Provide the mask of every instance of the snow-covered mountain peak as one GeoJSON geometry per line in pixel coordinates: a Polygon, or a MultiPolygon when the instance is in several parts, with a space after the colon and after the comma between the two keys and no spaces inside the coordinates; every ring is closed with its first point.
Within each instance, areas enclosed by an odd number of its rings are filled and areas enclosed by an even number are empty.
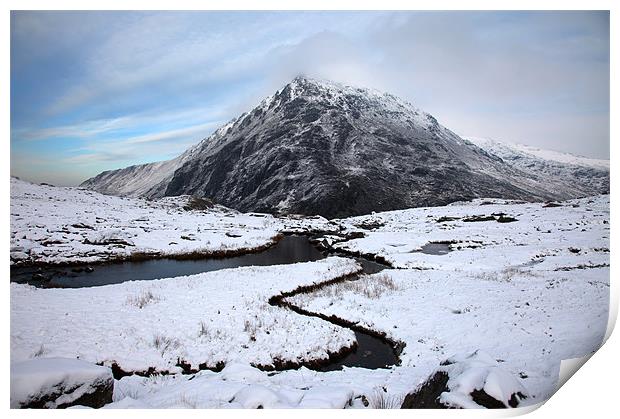
{"type": "Polygon", "coordinates": [[[609,173],[610,167],[609,160],[594,159],[556,151],[542,149],[531,146],[495,140],[486,138],[466,137],[466,140],[485,150],[490,155],[498,157],[507,164],[522,171],[527,174],[539,178],[541,182],[545,182],[551,185],[560,183],[560,187],[567,188],[583,189],[591,194],[609,193],[609,173]]]}
{"type": "Polygon", "coordinates": [[[434,119],[428,114],[407,101],[390,93],[371,88],[356,86],[325,79],[313,78],[305,76],[297,76],[273,95],[267,98],[261,103],[260,107],[271,104],[273,100],[283,100],[290,101],[298,98],[302,98],[306,100],[323,101],[336,105],[346,103],[348,99],[357,99],[357,101],[371,103],[375,105],[380,105],[393,111],[408,112],[422,115],[424,120],[430,120],[434,119]]]}
{"type": "MultiPolygon", "coordinates": [[[[525,167],[518,167],[500,156],[473,145],[439,124],[435,118],[392,94],[302,76],[294,79],[251,110],[232,120],[176,159],[158,164],[137,166],[101,174],[82,185],[106,193],[153,197],[184,195],[204,196],[241,211],[252,211],[318,214],[333,218],[386,210],[438,205],[480,197],[490,197],[529,200],[563,199],[600,193],[599,182],[565,184],[563,179],[542,178],[525,167]]],[[[604,180],[605,173],[584,172],[586,178],[591,175],[604,180]]]]}

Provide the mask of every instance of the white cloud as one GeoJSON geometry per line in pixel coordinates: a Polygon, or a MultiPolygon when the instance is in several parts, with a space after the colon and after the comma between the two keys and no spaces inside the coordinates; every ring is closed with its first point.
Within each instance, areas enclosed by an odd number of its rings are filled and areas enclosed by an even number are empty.
{"type": "Polygon", "coordinates": [[[77,164],[85,170],[99,170],[102,165],[87,166],[95,161],[110,167],[157,158],[173,157],[217,127],[217,123],[239,115],[300,73],[389,91],[412,102],[435,115],[446,127],[467,135],[498,138],[604,158],[609,154],[609,21],[604,13],[439,13],[435,12],[323,13],[270,12],[257,14],[239,13],[144,12],[140,13],[40,13],[13,13],[12,38],[23,40],[12,58],[12,72],[26,69],[40,57],[63,56],[55,75],[71,70],[69,88],[66,81],[47,92],[45,127],[14,125],[10,141],[51,141],[69,138],[80,141],[79,148],[59,162],[77,164]],[[55,120],[78,122],[53,125],[55,120]],[[74,117],[84,109],[85,116],[74,117]]]}

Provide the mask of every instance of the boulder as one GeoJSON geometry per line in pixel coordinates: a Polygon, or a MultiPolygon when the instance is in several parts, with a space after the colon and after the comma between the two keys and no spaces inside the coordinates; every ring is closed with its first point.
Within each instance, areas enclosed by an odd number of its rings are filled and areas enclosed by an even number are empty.
{"type": "Polygon", "coordinates": [[[83,243],[93,245],[113,245],[115,244],[129,246],[134,246],[134,243],[131,238],[129,234],[121,230],[117,229],[108,229],[110,230],[97,231],[92,233],[84,239],[83,243]]]}
{"type": "Polygon", "coordinates": [[[403,401],[401,408],[417,409],[418,408],[516,408],[527,396],[527,392],[518,379],[503,368],[497,361],[481,351],[477,351],[465,357],[453,357],[441,363],[440,367],[421,385],[414,391],[408,394],[403,401]]]}
{"type": "Polygon", "coordinates": [[[37,358],[27,361],[12,363],[10,369],[10,408],[65,408],[78,405],[99,408],[112,401],[114,381],[110,368],[97,365],[77,359],[55,358],[37,358]]]}

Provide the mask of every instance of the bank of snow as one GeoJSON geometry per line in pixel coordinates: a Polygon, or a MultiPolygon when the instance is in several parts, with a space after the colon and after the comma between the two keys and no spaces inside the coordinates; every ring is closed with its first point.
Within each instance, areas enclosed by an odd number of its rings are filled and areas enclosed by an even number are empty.
{"type": "Polygon", "coordinates": [[[30,360],[11,364],[11,381],[10,404],[11,408],[52,408],[63,407],[83,403],[96,407],[100,407],[112,401],[113,379],[111,369],[76,359],[50,358],[37,358],[30,360]]]}
{"type": "Polygon", "coordinates": [[[370,231],[364,231],[365,237],[336,244],[335,248],[354,252],[367,253],[382,256],[395,267],[421,269],[460,269],[467,270],[502,269],[530,264],[542,263],[549,269],[564,268],[584,264],[589,266],[609,263],[609,194],[590,198],[578,199],[564,202],[559,206],[551,206],[541,203],[517,203],[494,199],[483,199],[441,207],[412,209],[379,213],[360,217],[353,217],[340,221],[351,229],[367,224],[380,226],[370,231]],[[435,242],[449,243],[453,252],[440,256],[421,253],[423,245],[435,242]],[[499,222],[500,214],[504,214],[503,220],[514,218],[512,222],[499,222]]]}
{"type": "Polygon", "coordinates": [[[480,349],[499,359],[508,371],[521,379],[523,386],[532,394],[529,403],[545,400],[555,389],[560,360],[585,356],[598,349],[606,330],[609,304],[609,196],[566,201],[557,206],[512,203],[499,200],[481,200],[436,208],[423,208],[382,213],[342,220],[351,229],[358,225],[378,226],[361,238],[339,243],[334,247],[354,252],[378,254],[400,269],[387,270],[349,282],[329,286],[310,294],[299,294],[286,300],[309,311],[336,316],[386,334],[393,339],[407,343],[401,357],[403,367],[415,367],[415,374],[427,375],[444,359],[458,353],[470,353],[480,349]],[[421,250],[429,242],[449,243],[452,251],[443,255],[424,254],[421,250]],[[516,220],[498,222],[501,213],[516,220]]]}
{"type": "Polygon", "coordinates": [[[180,255],[194,252],[205,253],[230,252],[260,248],[273,243],[282,223],[268,215],[241,214],[235,211],[186,196],[164,198],[153,201],[104,195],[84,189],[36,185],[11,177],[11,264],[36,263],[62,263],[93,262],[142,254],[157,255],[180,255]]]}
{"type": "Polygon", "coordinates": [[[116,363],[126,371],[144,371],[152,367],[162,371],[181,371],[176,366],[179,359],[197,369],[202,362],[213,368],[217,363],[234,361],[271,366],[275,360],[299,362],[327,358],[329,353],[351,346],[355,335],[350,331],[315,318],[301,316],[286,309],[269,306],[268,299],[273,295],[356,272],[359,268],[354,260],[332,257],[320,261],[273,267],[252,267],[224,270],[183,277],[149,281],[135,281],[99,287],[74,289],[39,289],[26,285],[11,283],[11,360],[18,361],[40,356],[74,358],[107,364],[116,363]]]}

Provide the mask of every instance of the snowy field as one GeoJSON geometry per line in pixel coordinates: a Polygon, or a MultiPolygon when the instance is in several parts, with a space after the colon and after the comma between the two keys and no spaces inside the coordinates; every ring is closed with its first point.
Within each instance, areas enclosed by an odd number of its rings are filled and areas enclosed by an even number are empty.
{"type": "Polygon", "coordinates": [[[220,207],[190,211],[182,209],[189,197],[151,201],[110,197],[83,190],[33,185],[13,179],[11,207],[11,263],[97,261],[143,251],[163,254],[261,247],[283,231],[326,231],[326,242],[345,252],[381,256],[394,268],[289,297],[285,301],[312,312],[335,316],[386,335],[394,341],[405,343],[400,365],[385,369],[345,368],[341,371],[319,372],[304,368],[267,373],[251,365],[272,365],[275,360],[306,361],[320,359],[355,342],[353,331],[267,303],[269,298],[304,285],[316,284],[359,271],[360,267],[352,258],[330,257],[319,261],[287,265],[230,269],[189,276],[76,289],[43,289],[11,283],[11,362],[60,357],[119,365],[126,371],[152,369],[180,373],[179,359],[192,366],[226,364],[221,372],[124,377],[115,381],[113,402],[105,407],[331,407],[336,408],[399,407],[404,397],[440,368],[459,372],[442,399],[461,407],[478,407],[465,395],[477,381],[506,400],[512,388],[528,396],[524,404],[541,402],[554,392],[561,359],[585,356],[598,348],[606,330],[609,298],[609,196],[580,199],[551,205],[484,199],[441,207],[393,211],[329,222],[321,218],[280,218],[245,215],[220,207]],[[89,245],[112,230],[134,245],[89,245]],[[422,251],[429,242],[442,242],[452,250],[445,254],[427,254],[422,251]],[[439,364],[452,357],[462,360],[450,368],[439,364]],[[360,238],[344,240],[347,232],[360,238]]]}
{"type": "MultiPolygon", "coordinates": [[[[220,206],[214,206],[206,211],[186,209],[192,207],[192,199],[186,196],[162,199],[154,201],[105,195],[79,188],[65,188],[42,185],[36,185],[11,177],[11,264],[30,263],[61,263],[94,262],[139,255],[176,255],[194,252],[203,253],[231,252],[264,247],[274,242],[280,228],[280,223],[269,215],[254,216],[237,212],[220,206]]],[[[202,201],[193,204],[201,208],[202,201]]]]}
{"type": "Polygon", "coordinates": [[[590,266],[609,264],[609,195],[564,202],[559,206],[538,203],[516,204],[501,200],[481,199],[466,203],[437,207],[394,211],[342,220],[350,229],[365,225],[380,225],[372,231],[364,231],[365,237],[336,244],[334,248],[382,256],[395,268],[482,271],[512,269],[540,263],[540,268],[548,270],[573,268],[579,265],[590,266]],[[421,253],[422,246],[432,242],[446,242],[453,251],[440,257],[421,253]]]}
{"type": "Polygon", "coordinates": [[[293,264],[282,270],[279,266],[229,269],[190,276],[148,281],[133,281],[106,286],[72,289],[42,289],[20,284],[11,284],[12,360],[17,361],[38,356],[76,358],[107,364],[117,363],[124,371],[145,371],[152,367],[159,371],[181,372],[176,365],[180,359],[196,370],[202,362],[210,367],[234,361],[262,365],[272,365],[274,359],[297,362],[328,358],[327,352],[336,352],[351,345],[355,339],[352,332],[315,318],[300,316],[288,310],[268,305],[269,298],[282,292],[356,272],[360,268],[353,260],[333,257],[316,262],[293,264]]]}
{"type": "Polygon", "coordinates": [[[346,283],[326,287],[313,294],[293,296],[292,302],[308,310],[348,319],[371,329],[385,332],[392,338],[406,343],[401,359],[404,366],[415,367],[416,374],[427,376],[443,361],[456,353],[470,353],[480,349],[501,361],[503,367],[515,376],[522,377],[522,383],[533,396],[533,402],[544,400],[553,392],[561,359],[581,357],[596,350],[605,335],[608,311],[608,268],[566,272],[551,272],[538,269],[527,269],[511,272],[506,276],[494,272],[485,274],[442,270],[415,271],[411,270],[389,270],[361,279],[362,284],[346,283]],[[372,288],[386,275],[391,280],[391,286],[372,288]]]}

